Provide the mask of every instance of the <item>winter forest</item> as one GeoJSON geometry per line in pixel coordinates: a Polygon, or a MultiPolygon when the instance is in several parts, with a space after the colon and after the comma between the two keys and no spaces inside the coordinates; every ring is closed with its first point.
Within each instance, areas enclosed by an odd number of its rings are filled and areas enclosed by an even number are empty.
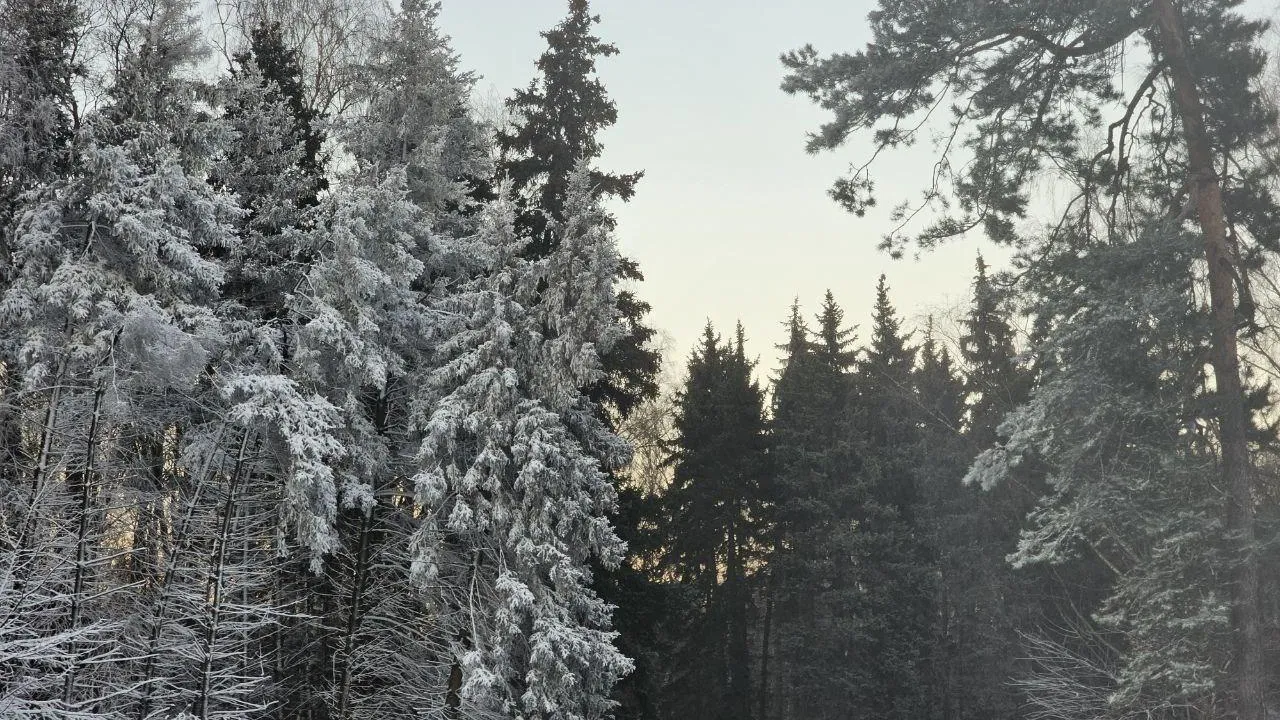
{"type": "Polygon", "coordinates": [[[882,0],[869,16],[870,44],[784,52],[779,89],[823,111],[807,149],[851,158],[830,198],[859,218],[881,198],[876,174],[906,147],[927,148],[934,164],[880,243],[889,256],[928,252],[954,238],[976,237],[1004,261],[960,267],[971,293],[950,319],[908,320],[881,275],[869,323],[856,328],[831,290],[817,306],[778,307],[787,338],[769,358],[747,352],[748,327],[707,327],[684,357],[666,358],[645,297],[643,268],[619,249],[616,209],[644,189],[642,168],[611,172],[600,137],[621,113],[596,71],[621,49],[599,33],[599,8],[571,0],[545,40],[528,84],[486,107],[432,0],[0,0],[0,718],[80,719],[793,720],[1266,720],[1280,716],[1280,404],[1280,280],[1280,81],[1271,26],[1240,0],[882,0]]]}

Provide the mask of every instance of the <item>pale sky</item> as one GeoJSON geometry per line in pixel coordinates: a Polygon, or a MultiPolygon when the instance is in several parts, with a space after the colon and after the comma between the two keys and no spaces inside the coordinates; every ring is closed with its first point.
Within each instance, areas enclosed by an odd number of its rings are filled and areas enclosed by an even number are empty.
{"type": "MultiPolygon", "coordinates": [[[[888,211],[901,200],[918,198],[932,161],[927,147],[882,158],[876,177],[881,204],[861,220],[845,212],[825,195],[830,184],[852,161],[864,158],[868,145],[854,141],[839,152],[810,157],[804,150],[805,134],[825,118],[806,98],[787,96],[778,89],[783,73],[778,54],[809,42],[824,51],[857,49],[869,38],[864,17],[875,3],[859,0],[594,0],[592,9],[602,17],[598,35],[619,47],[620,54],[600,62],[599,75],[618,107],[619,123],[604,136],[603,167],[618,171],[645,170],[634,200],[616,208],[622,252],[638,260],[646,276],[637,293],[653,306],[650,323],[674,339],[676,362],[682,365],[708,318],[727,336],[739,318],[746,328],[750,353],[759,358],[764,376],[775,367],[789,305],[797,295],[810,318],[829,287],[865,339],[877,275],[887,273],[893,300],[910,322],[967,303],[975,255],[1005,256],[980,240],[957,242],[916,259],[893,260],[875,247],[888,227],[888,211]]],[[[444,0],[441,22],[466,68],[483,76],[477,87],[478,98],[505,97],[535,76],[534,62],[546,45],[538,32],[557,23],[567,9],[565,0],[444,0]]]]}

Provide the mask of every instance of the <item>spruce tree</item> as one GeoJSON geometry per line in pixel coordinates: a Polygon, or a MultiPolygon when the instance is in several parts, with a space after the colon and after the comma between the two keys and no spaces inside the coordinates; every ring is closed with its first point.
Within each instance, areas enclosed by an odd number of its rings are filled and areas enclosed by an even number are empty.
{"type": "Polygon", "coordinates": [[[910,523],[918,500],[915,480],[910,471],[909,449],[916,440],[921,408],[915,393],[914,378],[917,349],[909,345],[910,333],[903,333],[900,320],[889,298],[886,278],[882,274],[878,281],[873,312],[870,342],[859,363],[857,389],[859,407],[865,418],[865,429],[879,459],[878,486],[875,492],[876,498],[894,510],[903,521],[910,523]]]}
{"type": "MultiPolygon", "coordinates": [[[[510,178],[515,195],[522,200],[516,228],[531,238],[530,253],[538,257],[550,251],[556,241],[549,233],[550,223],[562,220],[570,175],[579,162],[597,160],[604,149],[596,135],[617,122],[617,108],[596,76],[596,60],[617,54],[617,48],[592,34],[592,26],[600,20],[590,13],[588,0],[570,0],[568,15],[559,25],[542,33],[549,46],[536,63],[542,75],[508,101],[508,107],[517,117],[512,127],[499,130],[496,141],[504,156],[500,169],[510,178]]],[[[643,173],[613,174],[593,168],[590,175],[590,186],[597,197],[615,197],[624,201],[630,198],[643,173]]]]}
{"type": "Polygon", "coordinates": [[[422,431],[420,394],[455,329],[433,305],[485,261],[457,237],[450,207],[465,191],[461,175],[484,164],[485,151],[478,127],[467,110],[472,77],[460,71],[448,37],[437,28],[438,5],[430,2],[406,2],[361,69],[363,110],[334,133],[356,162],[305,219],[303,277],[289,296],[286,336],[292,339],[288,368],[342,411],[343,424],[334,431],[350,451],[335,464],[343,480],[336,497],[336,536],[320,573],[296,564],[284,579],[281,592],[300,611],[282,632],[283,660],[279,669],[284,708],[299,715],[329,713],[346,719],[411,714],[424,707],[442,711],[448,704],[450,670],[457,666],[444,618],[432,619],[428,600],[411,580],[411,539],[419,523],[413,496],[414,457],[422,431]]]}
{"type": "MultiPolygon", "coordinates": [[[[281,119],[277,131],[301,144],[299,155],[295,161],[298,171],[307,180],[296,194],[295,203],[303,208],[315,205],[319,194],[329,187],[328,179],[323,172],[326,158],[322,152],[325,135],[321,128],[324,117],[318,112],[308,107],[304,83],[302,61],[299,52],[286,44],[283,31],[279,22],[257,24],[250,30],[248,47],[233,56],[233,76],[238,68],[248,71],[250,64],[261,76],[257,81],[264,91],[264,102],[282,103],[288,111],[288,118],[281,119]]],[[[236,109],[232,107],[227,110],[228,115],[235,117],[236,109]]]]}
{"type": "Polygon", "coordinates": [[[503,193],[483,214],[476,235],[459,240],[472,246],[470,256],[482,261],[456,290],[433,303],[432,308],[453,323],[449,339],[438,346],[439,362],[425,378],[417,399],[421,437],[413,492],[422,517],[412,539],[413,577],[431,603],[443,646],[456,664],[440,687],[449,713],[517,715],[530,718],[603,717],[613,708],[611,687],[632,665],[613,646],[609,607],[592,588],[590,559],[611,568],[621,561],[623,549],[606,515],[617,497],[607,472],[625,461],[629,449],[604,425],[582,391],[600,372],[600,357],[620,332],[612,291],[617,255],[606,214],[591,194],[585,167],[571,180],[567,222],[557,226],[557,249],[545,260],[530,261],[514,228],[514,209],[503,193]]]}
{"type": "Polygon", "coordinates": [[[1012,432],[1007,441],[983,453],[972,466],[969,480],[989,486],[1009,481],[1029,457],[1046,467],[1046,497],[1030,516],[1012,558],[1033,572],[1039,564],[1079,566],[1076,556],[1093,561],[1092,596],[1059,591],[1057,601],[1089,609],[1093,617],[1069,637],[1042,644],[1063,663],[1078,657],[1102,657],[1110,671],[1101,679],[1044,663],[1025,685],[1030,700],[1041,707],[1060,701],[1064,694],[1090,697],[1098,708],[1113,712],[1164,712],[1171,704],[1193,717],[1213,716],[1216,692],[1231,678],[1231,613],[1224,586],[1213,575],[1232,548],[1221,527],[1224,499],[1212,481],[1213,451],[1201,428],[1212,410],[1203,394],[1203,354],[1208,346],[1210,321],[1196,297],[1189,268],[1198,255],[1194,234],[1178,232],[1158,215],[1133,239],[1085,252],[1069,246],[1047,256],[1055,259],[1033,275],[1038,311],[1052,317],[1039,350],[1056,357],[1028,398],[1005,422],[1012,432]]]}
{"type": "Polygon", "coordinates": [[[406,0],[392,20],[388,33],[373,44],[371,56],[359,72],[364,109],[359,136],[348,137],[348,148],[363,163],[380,171],[406,166],[411,199],[425,210],[434,213],[465,206],[478,178],[490,175],[487,132],[470,113],[469,105],[474,75],[461,69],[449,37],[439,28],[439,0],[406,0]]]}
{"type": "Polygon", "coordinates": [[[919,364],[915,376],[915,387],[921,402],[924,415],[923,423],[926,432],[948,433],[954,437],[961,437],[965,411],[965,384],[952,358],[950,348],[939,342],[935,331],[934,320],[931,315],[927,322],[923,340],[919,350],[919,364]]]}
{"type": "Polygon", "coordinates": [[[961,354],[968,368],[966,376],[966,390],[970,397],[969,435],[980,448],[995,441],[997,437],[996,429],[1010,410],[1025,400],[1029,387],[1029,373],[1021,366],[1015,344],[1014,330],[1009,323],[1001,294],[988,273],[988,267],[980,255],[976,261],[976,273],[973,283],[972,305],[964,321],[965,334],[960,338],[961,354]]]}
{"type": "MultiPolygon", "coordinates": [[[[72,156],[72,142],[80,116],[71,85],[82,72],[76,56],[77,42],[84,20],[78,4],[72,0],[45,2],[41,0],[6,0],[0,4],[0,17],[6,18],[0,30],[0,138],[0,293],[4,292],[15,277],[14,238],[23,193],[68,171],[72,156]]],[[[17,476],[17,466],[29,462],[21,431],[20,404],[16,392],[20,384],[15,365],[16,345],[0,337],[0,475],[17,476]]],[[[0,513],[12,513],[11,509],[0,509],[0,513]]]]}
{"type": "Polygon", "coordinates": [[[770,660],[774,681],[760,690],[773,696],[761,705],[775,707],[772,716],[787,718],[837,718],[856,713],[861,706],[860,678],[847,658],[859,649],[861,614],[858,567],[862,548],[857,532],[858,508],[867,501],[867,487],[860,463],[861,448],[853,430],[848,408],[854,355],[850,350],[852,331],[844,327],[842,310],[828,291],[818,318],[818,332],[811,338],[795,306],[788,324],[787,358],[773,390],[773,462],[776,499],[775,524],[768,567],[770,586],[768,598],[775,605],[772,619],[775,653],[770,660]]]}
{"type": "Polygon", "coordinates": [[[675,657],[669,700],[680,712],[718,718],[748,718],[753,715],[748,637],[752,613],[752,576],[757,565],[756,551],[768,528],[767,443],[762,391],[751,376],[753,365],[745,356],[741,326],[734,341],[722,342],[709,323],[701,342],[689,358],[687,383],[678,396],[672,482],[664,496],[667,515],[664,565],[697,597],[698,612],[684,635],[684,644],[675,657]]]}
{"type": "Polygon", "coordinates": [[[1022,516],[1001,516],[991,511],[991,495],[961,480],[975,453],[965,421],[966,383],[951,360],[950,349],[938,341],[931,317],[919,352],[920,360],[915,380],[923,414],[918,444],[913,452],[922,503],[919,528],[938,578],[935,586],[930,666],[936,716],[950,720],[1018,717],[1022,700],[1011,682],[1023,670],[1017,663],[1023,652],[1018,642],[1017,628],[1029,626],[1011,612],[1018,600],[1004,556],[1013,548],[1007,540],[1017,529],[1022,516]],[[996,522],[1005,522],[1007,527],[995,527],[996,522]]]}
{"type": "MultiPolygon", "coordinates": [[[[230,196],[211,189],[204,179],[217,146],[217,126],[195,112],[191,85],[176,72],[200,53],[184,3],[158,3],[154,17],[134,29],[138,35],[108,93],[108,108],[90,118],[70,149],[73,157],[65,172],[42,182],[25,195],[13,233],[13,279],[0,302],[8,342],[23,349],[11,371],[22,378],[26,391],[43,402],[29,420],[35,449],[22,486],[30,489],[30,509],[22,521],[27,542],[57,527],[63,570],[32,577],[26,592],[60,588],[47,610],[61,610],[49,638],[91,626],[93,620],[112,622],[120,632],[115,647],[75,642],[58,650],[63,657],[55,712],[106,712],[137,689],[130,653],[120,651],[136,638],[125,631],[132,602],[148,600],[148,586],[121,578],[170,548],[171,536],[157,538],[127,562],[115,563],[114,556],[166,519],[157,516],[158,498],[170,499],[173,508],[187,499],[178,460],[185,448],[180,420],[209,399],[205,365],[222,340],[217,314],[217,294],[224,272],[204,251],[233,243],[232,224],[239,214],[230,196]],[[51,495],[68,497],[57,515],[46,515],[51,495]]],[[[245,674],[234,661],[203,666],[207,697],[224,689],[212,680],[245,674]]],[[[174,649],[182,657],[218,655],[223,647],[216,632],[174,649]]],[[[201,629],[214,628],[215,601],[191,620],[201,629]]]]}
{"type": "Polygon", "coordinates": [[[0,269],[0,282],[12,265],[9,243],[19,196],[37,183],[69,169],[71,143],[80,116],[71,83],[83,72],[75,55],[84,18],[80,6],[73,0],[46,2],[39,0],[6,0],[0,6],[0,13],[6,20],[0,32],[0,92],[5,98],[0,108],[0,269]]]}
{"type": "Polygon", "coordinates": [[[922,405],[915,391],[915,361],[917,349],[911,346],[888,295],[887,281],[882,275],[877,286],[869,346],[865,348],[855,373],[851,430],[862,449],[861,473],[868,489],[856,511],[860,596],[856,615],[861,633],[854,662],[856,707],[878,718],[920,717],[930,711],[927,677],[928,640],[933,609],[933,569],[920,528],[922,494],[914,454],[921,435],[922,405]]]}
{"type": "MultiPolygon", "coordinates": [[[[938,167],[949,169],[926,194],[926,202],[956,198],[915,240],[925,248],[979,227],[996,242],[1019,244],[1018,222],[1030,208],[1030,189],[1045,170],[1060,169],[1075,192],[1062,217],[1046,233],[1064,242],[1074,233],[1120,242],[1136,225],[1126,203],[1158,186],[1163,215],[1198,225],[1206,271],[1204,293],[1213,309],[1211,350],[1217,414],[1214,430],[1223,452],[1217,470],[1231,500],[1223,509],[1223,527],[1235,547],[1231,588],[1233,641],[1238,656],[1227,691],[1241,720],[1261,720],[1267,715],[1267,677],[1254,499],[1258,482],[1250,441],[1251,418],[1241,358],[1239,333],[1250,331],[1250,272],[1273,245],[1275,202],[1256,191],[1263,165],[1243,161],[1236,172],[1221,173],[1235,158],[1266,153],[1275,112],[1261,101],[1256,80],[1264,65],[1259,46],[1266,23],[1243,18],[1239,0],[1133,2],[1033,3],[980,2],[954,14],[939,5],[884,2],[870,16],[873,39],[862,52],[822,57],[810,46],[783,56],[790,72],[783,89],[809,96],[834,115],[810,140],[810,150],[837,148],[860,129],[875,129],[876,152],[917,142],[924,119],[941,104],[940,89],[956,92],[938,167]],[[1126,82],[1131,66],[1116,61],[1134,41],[1148,48],[1138,84],[1126,82]],[[962,147],[974,152],[971,161],[952,164],[950,155],[962,147]],[[1169,88],[1168,103],[1151,100],[1169,88]],[[1144,129],[1156,118],[1151,135],[1144,129]]],[[[859,215],[875,201],[869,164],[854,164],[854,173],[836,182],[831,195],[859,215]]],[[[884,242],[898,253],[907,239],[899,227],[884,242]]]]}
{"type": "MultiPolygon", "coordinates": [[[[228,269],[222,295],[251,311],[256,321],[278,321],[285,313],[285,297],[297,287],[311,256],[301,235],[309,221],[307,211],[318,203],[319,194],[328,186],[319,149],[323,139],[318,127],[319,119],[303,105],[300,64],[296,54],[285,47],[278,24],[253,27],[248,48],[233,56],[232,75],[221,83],[225,99],[223,121],[233,135],[211,178],[215,186],[236,192],[246,212],[238,225],[240,241],[220,254],[228,269]]],[[[287,355],[286,338],[276,338],[277,352],[287,355]]]]}
{"type": "MultiPolygon", "coordinates": [[[[496,137],[501,154],[498,171],[510,179],[518,206],[517,229],[531,241],[527,251],[533,257],[545,256],[554,248],[555,238],[551,225],[563,221],[568,178],[579,162],[591,162],[590,185],[594,198],[630,199],[643,172],[613,174],[593,166],[604,150],[596,135],[616,123],[618,111],[596,75],[596,59],[617,54],[617,48],[592,34],[592,26],[600,20],[591,14],[587,0],[570,0],[568,16],[557,26],[542,33],[549,46],[536,63],[542,75],[507,102],[516,119],[510,128],[500,129],[496,137]]],[[[604,358],[605,375],[591,390],[591,397],[618,417],[625,417],[637,403],[657,393],[655,378],[661,357],[647,345],[655,332],[643,322],[650,306],[624,287],[617,294],[617,303],[628,331],[604,358]]],[[[617,268],[619,281],[639,281],[644,279],[635,261],[624,258],[617,268]]]]}
{"type": "MultiPolygon", "coordinates": [[[[643,172],[612,174],[596,166],[604,149],[597,135],[617,122],[617,109],[596,74],[597,60],[617,54],[617,48],[592,34],[599,17],[591,15],[588,0],[569,0],[567,15],[558,25],[542,33],[548,46],[536,63],[541,75],[506,102],[514,117],[512,125],[497,132],[496,141],[500,154],[498,173],[509,180],[517,209],[516,229],[530,240],[525,251],[532,258],[542,257],[555,250],[555,224],[564,220],[568,180],[579,163],[588,163],[589,190],[595,198],[629,200],[643,172]]],[[[617,427],[638,405],[658,395],[657,375],[661,357],[650,344],[655,331],[644,322],[650,307],[627,285],[644,280],[637,262],[623,257],[616,267],[618,285],[614,299],[626,332],[602,355],[603,373],[587,391],[609,423],[617,427]]],[[[651,604],[664,592],[625,564],[613,570],[597,569],[602,592],[629,593],[606,598],[621,607],[630,603],[651,604]]],[[[622,644],[635,649],[646,645],[645,637],[654,637],[660,617],[647,618],[625,609],[621,613],[633,621],[622,628],[628,633],[622,644]]],[[[640,499],[632,493],[622,491],[619,520],[641,517],[640,499]]],[[[636,535],[640,528],[620,528],[623,535],[636,535]]],[[[641,668],[641,674],[655,675],[661,668],[641,668]]],[[[636,699],[655,706],[656,699],[636,699]]],[[[623,713],[638,711],[624,707],[623,713]]]]}

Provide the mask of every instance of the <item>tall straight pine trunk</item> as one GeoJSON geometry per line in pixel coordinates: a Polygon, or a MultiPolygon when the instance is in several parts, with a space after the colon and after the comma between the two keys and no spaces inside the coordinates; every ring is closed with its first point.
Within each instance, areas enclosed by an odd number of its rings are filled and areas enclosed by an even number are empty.
{"type": "Polygon", "coordinates": [[[1193,72],[1188,61],[1184,29],[1180,13],[1171,0],[1153,0],[1153,7],[1162,53],[1168,65],[1187,149],[1189,181],[1202,233],[1210,293],[1212,333],[1212,361],[1217,392],[1217,408],[1222,459],[1222,477],[1229,494],[1227,528],[1238,549],[1232,587],[1233,619],[1236,647],[1237,717],[1241,720],[1264,720],[1265,668],[1260,598],[1259,570],[1254,550],[1255,522],[1253,503],[1253,474],[1247,436],[1248,422],[1240,371],[1234,291],[1234,272],[1228,241],[1220,183],[1214,169],[1213,156],[1204,120],[1204,110],[1193,72]]]}

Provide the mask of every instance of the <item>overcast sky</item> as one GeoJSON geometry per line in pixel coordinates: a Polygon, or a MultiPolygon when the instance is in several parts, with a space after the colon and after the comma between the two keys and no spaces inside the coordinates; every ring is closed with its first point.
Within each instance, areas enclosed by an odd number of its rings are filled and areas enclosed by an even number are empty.
{"type": "MultiPolygon", "coordinates": [[[[726,335],[740,318],[746,327],[750,350],[766,373],[774,368],[789,306],[796,295],[811,317],[826,289],[831,288],[864,338],[877,275],[887,273],[896,305],[909,320],[966,303],[974,258],[980,248],[990,257],[994,251],[976,240],[955,243],[919,259],[892,260],[875,247],[888,226],[888,211],[900,200],[918,197],[931,163],[928,148],[895,155],[879,165],[880,207],[861,219],[846,213],[825,195],[832,180],[868,150],[865,142],[852,142],[843,151],[810,157],[803,149],[805,136],[825,115],[804,98],[787,96],[778,89],[783,73],[778,54],[808,42],[823,50],[853,50],[868,40],[865,18],[873,3],[861,0],[594,0],[592,9],[602,17],[598,33],[622,52],[600,63],[600,76],[619,109],[619,122],[605,137],[604,168],[646,171],[633,201],[617,208],[622,251],[638,260],[646,277],[638,293],[653,306],[650,323],[672,337],[681,365],[708,318],[726,335]]],[[[445,0],[441,21],[466,67],[483,76],[477,87],[478,97],[503,97],[535,76],[534,62],[546,46],[538,31],[556,24],[565,12],[565,0],[445,0]]]]}

